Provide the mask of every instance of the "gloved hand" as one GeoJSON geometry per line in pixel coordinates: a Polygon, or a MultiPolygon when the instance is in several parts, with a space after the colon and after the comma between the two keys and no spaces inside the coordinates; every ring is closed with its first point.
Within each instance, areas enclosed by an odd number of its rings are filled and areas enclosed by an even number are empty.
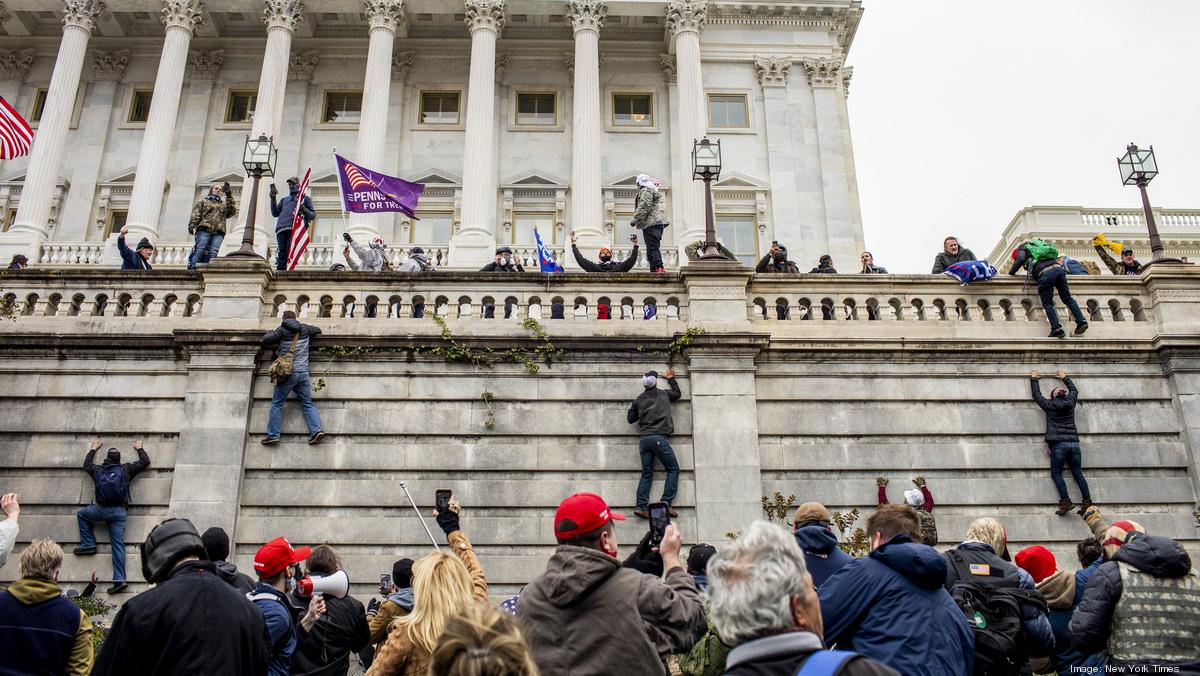
{"type": "Polygon", "coordinates": [[[190,236],[194,236],[196,231],[196,226],[193,224],[189,223],[188,228],[188,232],[190,236]]]}
{"type": "Polygon", "coordinates": [[[275,200],[277,197],[279,192],[277,187],[273,182],[269,187],[269,194],[272,200],[275,200]]]}
{"type": "Polygon", "coordinates": [[[889,480],[883,477],[878,477],[877,480],[877,486],[883,487],[888,485],[889,480]]]}
{"type": "Polygon", "coordinates": [[[918,487],[926,487],[926,481],[923,476],[919,476],[912,479],[912,483],[918,487]]]}
{"type": "Polygon", "coordinates": [[[223,193],[227,196],[231,196],[231,187],[230,182],[226,181],[222,183],[222,188],[223,193]]]}
{"type": "Polygon", "coordinates": [[[460,530],[459,516],[453,507],[445,512],[436,512],[436,518],[437,522],[447,536],[456,531],[460,530]]]}
{"type": "Polygon", "coordinates": [[[1083,520],[1090,526],[1102,518],[1099,509],[1094,506],[1090,506],[1082,515],[1083,520]]]}
{"type": "Polygon", "coordinates": [[[343,233],[343,238],[345,242],[349,243],[353,241],[351,236],[347,233],[343,233]]]}
{"type": "Polygon", "coordinates": [[[367,608],[367,615],[376,615],[378,611],[381,604],[380,600],[376,598],[372,598],[368,603],[367,608]]]}
{"type": "Polygon", "coordinates": [[[1096,235],[1092,238],[1091,242],[1093,246],[1107,246],[1108,241],[1105,235],[1101,233],[1096,235]]]}

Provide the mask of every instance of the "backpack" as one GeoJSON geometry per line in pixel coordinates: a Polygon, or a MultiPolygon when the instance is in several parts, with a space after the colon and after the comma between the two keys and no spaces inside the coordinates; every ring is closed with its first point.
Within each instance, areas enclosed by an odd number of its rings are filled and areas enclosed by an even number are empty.
{"type": "Polygon", "coordinates": [[[796,676],[832,676],[850,659],[858,655],[850,651],[828,650],[821,650],[813,653],[804,662],[800,669],[796,672],[796,676]]]}
{"type": "Polygon", "coordinates": [[[1040,604],[1042,611],[1046,609],[1045,602],[1036,592],[1012,587],[999,587],[984,581],[972,573],[970,567],[957,551],[951,550],[949,554],[959,579],[950,590],[952,598],[963,613],[974,633],[975,647],[974,676],[1018,676],[1028,656],[1022,621],[1022,603],[1040,604]]]}
{"type": "Polygon", "coordinates": [[[1046,260],[1058,259],[1059,255],[1057,248],[1052,244],[1042,239],[1032,239],[1026,245],[1026,249],[1030,255],[1034,264],[1046,260]]]}
{"type": "Polygon", "coordinates": [[[293,370],[295,354],[300,331],[297,331],[294,335],[291,348],[289,352],[279,356],[269,365],[268,373],[273,384],[285,379],[291,375],[293,370]]]}
{"type": "Polygon", "coordinates": [[[95,478],[95,503],[102,506],[123,506],[128,486],[127,472],[122,464],[112,464],[101,468],[95,478]]]}

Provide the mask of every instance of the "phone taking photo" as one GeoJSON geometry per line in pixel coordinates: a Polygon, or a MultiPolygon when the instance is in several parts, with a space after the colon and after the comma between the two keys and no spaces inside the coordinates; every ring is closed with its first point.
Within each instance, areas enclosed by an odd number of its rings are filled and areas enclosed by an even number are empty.
{"type": "Polygon", "coordinates": [[[449,505],[452,495],[452,491],[448,489],[437,489],[435,495],[435,507],[439,513],[446,513],[449,509],[449,505]]]}
{"type": "Polygon", "coordinates": [[[386,595],[391,592],[392,582],[391,574],[384,573],[386,574],[380,574],[379,588],[382,595],[386,595]]]}
{"type": "Polygon", "coordinates": [[[649,504],[648,509],[650,524],[651,537],[650,542],[651,546],[658,547],[661,543],[666,529],[671,523],[668,504],[664,502],[658,502],[649,504]]]}

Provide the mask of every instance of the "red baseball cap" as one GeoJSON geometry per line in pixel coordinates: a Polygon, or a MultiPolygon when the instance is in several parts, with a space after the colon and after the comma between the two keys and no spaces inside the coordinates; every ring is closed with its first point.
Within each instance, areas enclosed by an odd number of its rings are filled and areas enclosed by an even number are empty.
{"type": "Polygon", "coordinates": [[[290,565],[307,559],[312,550],[308,547],[293,548],[284,537],[277,537],[264,545],[258,550],[254,558],[253,565],[258,577],[273,577],[290,565]]]}
{"type": "Polygon", "coordinates": [[[556,538],[563,540],[596,530],[614,520],[624,521],[627,517],[611,510],[601,496],[591,493],[577,493],[563,500],[558,507],[555,515],[554,526],[556,538]]]}

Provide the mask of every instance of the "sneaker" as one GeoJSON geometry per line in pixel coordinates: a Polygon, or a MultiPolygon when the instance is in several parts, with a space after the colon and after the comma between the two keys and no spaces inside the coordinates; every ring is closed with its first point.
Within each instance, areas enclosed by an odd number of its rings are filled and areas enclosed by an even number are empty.
{"type": "Polygon", "coordinates": [[[1049,337],[1054,338],[1065,338],[1066,334],[1065,330],[1060,327],[1059,328],[1053,329],[1049,335],[1049,337]]]}
{"type": "Polygon", "coordinates": [[[261,441],[261,445],[271,445],[278,444],[280,440],[279,437],[264,437],[261,441]]]}
{"type": "Polygon", "coordinates": [[[674,508],[669,506],[667,511],[669,515],[670,516],[674,518],[674,517],[678,517],[678,513],[677,512],[674,508]]]}
{"type": "Polygon", "coordinates": [[[1058,507],[1055,513],[1060,516],[1067,514],[1074,506],[1072,502],[1068,499],[1063,499],[1065,500],[1060,500],[1058,507]]]}
{"type": "Polygon", "coordinates": [[[633,512],[635,516],[645,519],[649,519],[649,514],[647,509],[643,508],[639,509],[635,509],[633,512]]]}
{"type": "Polygon", "coordinates": [[[128,589],[128,584],[124,581],[114,581],[114,584],[108,588],[107,593],[110,595],[112,595],[124,592],[128,589]]]}
{"type": "Polygon", "coordinates": [[[665,271],[663,267],[656,267],[658,268],[654,268],[652,272],[657,273],[665,273],[665,271]]]}
{"type": "Polygon", "coordinates": [[[92,555],[96,554],[96,547],[75,547],[73,550],[73,554],[77,556],[85,556],[92,555]]]}
{"type": "Polygon", "coordinates": [[[1089,322],[1084,322],[1076,325],[1074,332],[1074,335],[1082,335],[1088,330],[1089,326],[1089,322]]]}
{"type": "Polygon", "coordinates": [[[1086,513],[1093,505],[1092,501],[1085,499],[1077,511],[1077,515],[1084,516],[1086,513]]]}
{"type": "Polygon", "coordinates": [[[319,444],[324,438],[326,436],[324,432],[320,430],[314,433],[313,433],[308,442],[308,444],[313,445],[319,444]]]}

